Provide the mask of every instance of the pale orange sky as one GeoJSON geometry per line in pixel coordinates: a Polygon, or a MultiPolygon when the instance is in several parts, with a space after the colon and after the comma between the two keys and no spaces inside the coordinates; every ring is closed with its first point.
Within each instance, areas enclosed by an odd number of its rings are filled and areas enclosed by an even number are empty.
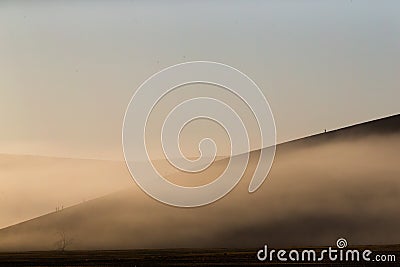
{"type": "Polygon", "coordinates": [[[158,1],[78,1],[74,2],[64,1],[15,2],[3,1],[0,5],[0,110],[0,153],[47,155],[88,158],[122,159],[121,142],[121,130],[123,115],[130,98],[138,86],[151,75],[170,65],[193,60],[207,60],[225,63],[245,72],[260,86],[270,103],[276,121],[278,143],[318,132],[392,114],[398,113],[400,95],[398,75],[400,68],[400,19],[398,12],[400,5],[398,1],[245,1],[185,1],[184,6],[178,1],[158,1]]]}

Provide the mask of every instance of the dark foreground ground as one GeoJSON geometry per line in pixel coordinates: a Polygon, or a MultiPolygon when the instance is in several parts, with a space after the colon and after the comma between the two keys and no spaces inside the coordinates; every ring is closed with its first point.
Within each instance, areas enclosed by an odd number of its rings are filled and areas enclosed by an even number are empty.
{"type": "MultiPolygon", "coordinates": [[[[61,252],[57,251],[35,252],[6,252],[0,253],[0,266],[259,266],[263,265],[272,266],[281,266],[285,265],[296,266],[394,266],[400,266],[400,245],[395,245],[391,246],[379,246],[357,247],[360,250],[368,249],[374,252],[370,256],[372,260],[376,255],[395,255],[395,262],[367,262],[363,261],[357,262],[329,262],[326,260],[317,263],[309,262],[298,263],[294,262],[281,263],[276,260],[273,262],[259,262],[256,257],[256,253],[259,249],[169,249],[129,250],[107,251],[69,251],[61,252]]],[[[315,250],[320,252],[321,248],[315,250]]]]}

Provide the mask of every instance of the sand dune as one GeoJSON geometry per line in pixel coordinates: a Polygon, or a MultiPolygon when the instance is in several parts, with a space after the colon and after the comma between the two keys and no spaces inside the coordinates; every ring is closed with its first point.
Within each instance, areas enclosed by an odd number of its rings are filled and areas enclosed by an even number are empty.
{"type": "MultiPolygon", "coordinates": [[[[338,237],[345,237],[350,244],[360,245],[400,243],[400,215],[399,211],[400,195],[400,167],[397,162],[400,149],[400,114],[386,118],[282,144],[277,147],[276,159],[268,178],[259,190],[250,195],[247,190],[259,151],[250,152],[250,163],[239,185],[223,199],[205,207],[189,209],[170,207],[153,200],[133,185],[128,189],[51,214],[0,230],[0,250],[53,250],[58,239],[57,232],[62,231],[71,241],[70,249],[101,249],[203,247],[260,247],[266,243],[271,246],[289,246],[332,245],[338,237]]],[[[202,183],[223,169],[228,159],[215,162],[213,170],[198,176],[195,183],[202,183]]],[[[181,183],[187,179],[184,175],[177,174],[169,178],[181,183]]]]}

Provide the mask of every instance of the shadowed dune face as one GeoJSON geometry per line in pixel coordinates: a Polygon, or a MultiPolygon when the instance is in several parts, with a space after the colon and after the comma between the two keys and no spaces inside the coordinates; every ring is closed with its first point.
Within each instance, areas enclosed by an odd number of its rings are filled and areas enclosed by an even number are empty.
{"type": "MultiPolygon", "coordinates": [[[[336,138],[315,144],[303,142],[278,146],[274,164],[268,178],[259,190],[252,194],[247,193],[247,189],[259,152],[251,152],[250,157],[251,161],[245,174],[238,186],[223,199],[205,207],[188,209],[170,207],[153,200],[134,186],[124,191],[53,214],[5,229],[0,231],[0,250],[17,250],[54,249],[58,231],[63,231],[72,241],[69,249],[114,249],[137,248],[190,247],[259,247],[263,245],[280,246],[332,245],[338,237],[345,237],[350,244],[387,244],[400,242],[400,215],[399,211],[400,195],[400,167],[398,163],[398,151],[400,151],[400,135],[397,131],[391,134],[385,133],[343,138],[336,138]]],[[[215,163],[214,170],[218,174],[226,164],[226,159],[215,163]]],[[[187,179],[176,175],[175,180],[187,179]]]]}

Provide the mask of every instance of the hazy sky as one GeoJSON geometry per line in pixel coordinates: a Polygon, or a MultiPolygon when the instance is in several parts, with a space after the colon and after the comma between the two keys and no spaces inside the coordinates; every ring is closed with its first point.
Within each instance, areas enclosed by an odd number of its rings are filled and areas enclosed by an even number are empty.
{"type": "Polygon", "coordinates": [[[152,74],[168,66],[187,61],[206,60],[221,62],[239,69],[251,77],[262,89],[269,101],[275,117],[279,142],[367,120],[392,114],[399,113],[400,29],[400,1],[242,1],[34,1],[0,1],[0,153],[22,153],[76,157],[121,159],[121,129],[123,116],[130,98],[138,86],[152,74]]]}

